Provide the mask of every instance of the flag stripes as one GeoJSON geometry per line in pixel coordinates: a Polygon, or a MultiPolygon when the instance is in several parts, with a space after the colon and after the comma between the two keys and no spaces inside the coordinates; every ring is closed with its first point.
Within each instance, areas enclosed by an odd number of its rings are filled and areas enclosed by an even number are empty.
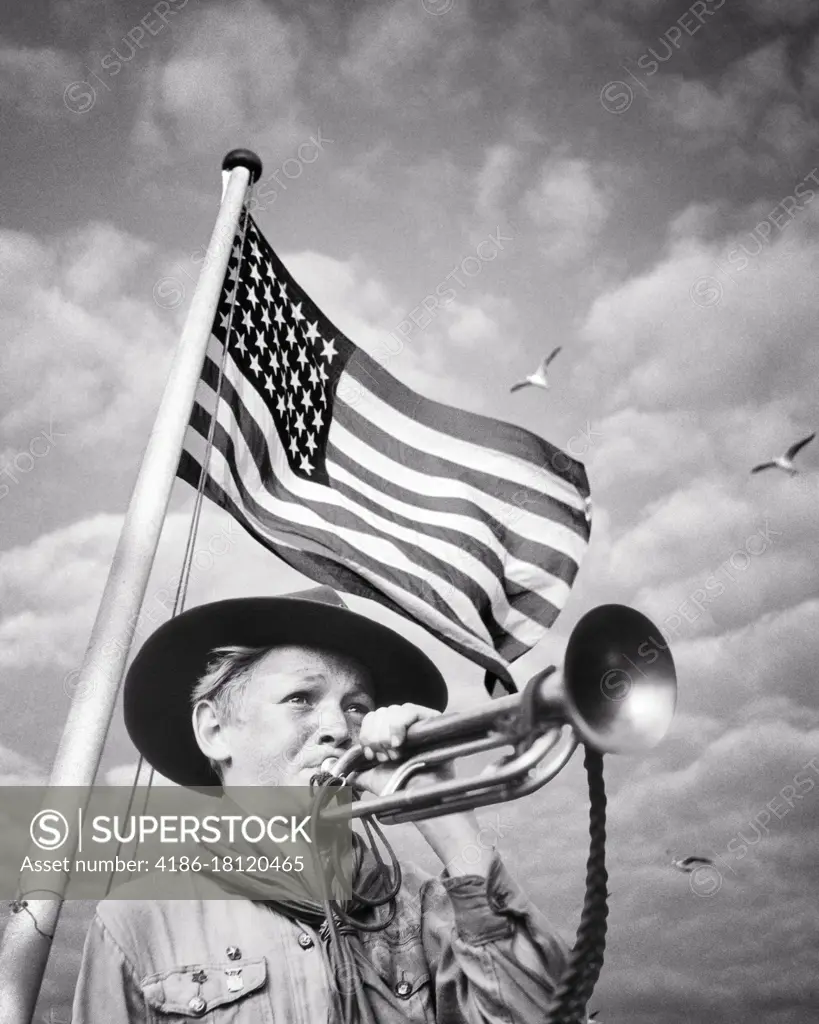
{"type": "Polygon", "coordinates": [[[260,543],[313,580],[380,603],[412,619],[513,688],[510,666],[540,640],[564,606],[589,541],[588,486],[583,466],[556,447],[520,428],[425,399],[406,387],[338,331],[295,282],[249,218],[245,250],[234,249],[178,471],[195,488],[208,454],[205,494],[228,511],[260,543]],[[234,330],[223,349],[232,298],[234,330]],[[215,419],[212,449],[205,444],[215,419]]]}

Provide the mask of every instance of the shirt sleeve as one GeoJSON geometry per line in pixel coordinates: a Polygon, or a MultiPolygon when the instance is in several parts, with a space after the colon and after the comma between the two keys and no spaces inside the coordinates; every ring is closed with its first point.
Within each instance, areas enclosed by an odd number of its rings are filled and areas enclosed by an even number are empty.
{"type": "Polygon", "coordinates": [[[95,914],[86,937],[77,985],[75,991],[72,1014],[72,1024],[99,1024],[102,1020],[108,1024],[143,1024],[150,1019],[134,965],[127,958],[99,916],[95,914]]]}
{"type": "Polygon", "coordinates": [[[542,1020],[550,1005],[557,984],[568,962],[568,949],[539,910],[529,900],[495,853],[487,875],[450,877],[445,874],[424,883],[422,891],[422,939],[434,979],[437,1018],[456,1024],[529,1024],[534,1020],[542,1020]]]}

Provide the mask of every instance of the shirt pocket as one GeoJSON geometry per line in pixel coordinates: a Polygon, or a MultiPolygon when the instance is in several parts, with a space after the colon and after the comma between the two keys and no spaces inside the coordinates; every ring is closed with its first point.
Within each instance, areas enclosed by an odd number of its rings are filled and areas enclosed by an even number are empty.
{"type": "Polygon", "coordinates": [[[413,936],[401,940],[388,933],[360,933],[362,961],[359,974],[373,1004],[386,1003],[396,1013],[383,1017],[386,1020],[434,1021],[434,1010],[430,972],[419,936],[413,936]]]}
{"type": "Polygon", "coordinates": [[[162,1024],[180,1023],[207,1016],[208,1024],[272,1024],[272,1013],[268,990],[267,962],[264,958],[247,959],[229,961],[180,965],[146,977],[142,983],[143,994],[155,1020],[162,1024]]]}

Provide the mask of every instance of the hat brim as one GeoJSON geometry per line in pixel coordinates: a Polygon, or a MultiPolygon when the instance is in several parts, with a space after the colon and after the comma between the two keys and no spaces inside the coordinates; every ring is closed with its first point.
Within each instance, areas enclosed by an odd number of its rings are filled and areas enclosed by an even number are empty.
{"type": "Polygon", "coordinates": [[[441,674],[429,657],[398,633],[343,606],[289,597],[259,597],[226,600],[195,607],[166,622],[148,638],[129,668],[124,684],[123,701],[126,730],[137,748],[154,769],[175,783],[189,788],[220,787],[220,781],[196,742],[191,721],[191,693],[205,671],[213,649],[223,646],[258,646],[305,645],[354,658],[371,672],[378,705],[411,702],[443,711],[447,703],[447,687],[441,674]]]}

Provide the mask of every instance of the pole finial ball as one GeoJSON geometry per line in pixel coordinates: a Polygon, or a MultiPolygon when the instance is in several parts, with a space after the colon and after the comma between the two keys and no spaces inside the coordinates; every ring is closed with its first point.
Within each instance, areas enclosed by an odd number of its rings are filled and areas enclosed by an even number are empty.
{"type": "Polygon", "coordinates": [[[238,166],[246,167],[250,172],[250,179],[251,183],[255,183],[261,177],[262,169],[262,162],[259,156],[251,150],[241,148],[230,151],[223,160],[222,168],[225,172],[232,170],[238,166]]]}

